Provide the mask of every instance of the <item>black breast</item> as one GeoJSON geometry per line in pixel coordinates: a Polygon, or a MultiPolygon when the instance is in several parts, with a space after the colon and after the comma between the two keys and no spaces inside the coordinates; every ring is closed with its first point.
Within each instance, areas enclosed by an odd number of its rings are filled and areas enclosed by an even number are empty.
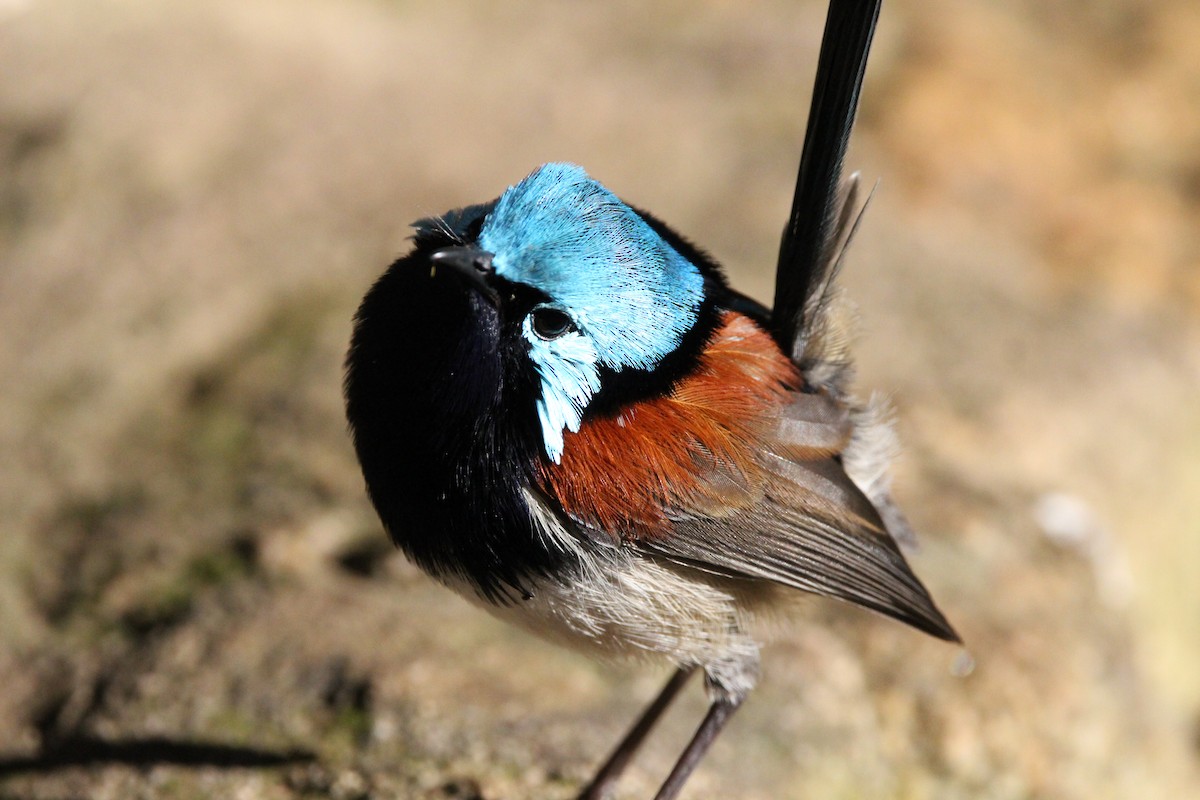
{"type": "Polygon", "coordinates": [[[421,249],[393,264],[366,295],[358,311],[346,367],[345,392],[347,415],[369,494],[390,536],[416,564],[435,577],[468,579],[489,601],[504,602],[529,594],[529,577],[558,574],[569,566],[569,556],[545,543],[536,531],[522,492],[531,483],[540,446],[534,403],[538,389],[512,321],[505,319],[503,309],[450,274],[431,274],[429,258],[421,249]]]}

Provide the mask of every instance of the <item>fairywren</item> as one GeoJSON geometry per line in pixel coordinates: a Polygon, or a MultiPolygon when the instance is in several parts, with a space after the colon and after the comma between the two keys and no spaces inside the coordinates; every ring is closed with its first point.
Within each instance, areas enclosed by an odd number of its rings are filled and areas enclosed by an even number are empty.
{"type": "Polygon", "coordinates": [[[842,182],[840,173],[878,10],[877,0],[833,0],[828,16],[792,212],[782,239],[773,311],[730,288],[714,260],[651,214],[626,204],[574,164],[545,164],[493,200],[416,222],[413,250],[390,266],[364,297],[356,317],[344,383],[347,413],[370,498],[391,537],[422,570],[495,614],[555,640],[603,656],[658,655],[679,669],[580,797],[602,798],[690,673],[703,671],[712,706],[657,797],[673,799],[720,729],[756,683],[760,653],[753,622],[796,590],[850,601],[950,641],[958,637],[908,566],[897,544],[912,536],[890,496],[886,472],[895,440],[880,408],[854,400],[849,391],[851,362],[837,325],[835,282],[842,256],[859,218],[855,177],[842,182]]]}

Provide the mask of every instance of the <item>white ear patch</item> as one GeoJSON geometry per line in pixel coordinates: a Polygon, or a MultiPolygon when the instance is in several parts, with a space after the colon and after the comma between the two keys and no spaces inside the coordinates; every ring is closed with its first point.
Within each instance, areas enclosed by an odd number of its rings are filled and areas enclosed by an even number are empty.
{"type": "Polygon", "coordinates": [[[530,356],[541,378],[541,395],[537,407],[546,453],[555,464],[560,462],[564,444],[563,435],[565,430],[578,431],[589,400],[600,388],[597,351],[591,340],[576,330],[547,341],[532,330],[530,317],[522,323],[522,334],[530,345],[530,356]]]}

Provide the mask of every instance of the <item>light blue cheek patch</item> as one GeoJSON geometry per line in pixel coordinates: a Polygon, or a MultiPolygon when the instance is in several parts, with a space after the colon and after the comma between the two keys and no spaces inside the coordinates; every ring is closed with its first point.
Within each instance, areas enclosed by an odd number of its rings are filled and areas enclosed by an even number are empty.
{"type": "Polygon", "coordinates": [[[552,341],[545,341],[532,332],[528,318],[524,322],[523,333],[530,342],[530,355],[542,379],[542,396],[536,405],[547,454],[554,463],[560,462],[564,444],[564,430],[578,432],[584,412],[590,399],[600,388],[600,383],[596,351],[591,341],[575,331],[552,341]]]}
{"type": "Polygon", "coordinates": [[[494,254],[493,266],[500,277],[541,290],[572,317],[579,331],[547,343],[528,330],[524,332],[544,383],[539,408],[547,452],[556,463],[561,456],[563,430],[577,430],[588,401],[599,388],[599,364],[618,372],[628,368],[651,370],[678,347],[685,333],[695,325],[703,299],[703,277],[697,268],[669,245],[635,212],[576,165],[551,162],[506,191],[487,214],[478,239],[478,245],[494,254]]]}

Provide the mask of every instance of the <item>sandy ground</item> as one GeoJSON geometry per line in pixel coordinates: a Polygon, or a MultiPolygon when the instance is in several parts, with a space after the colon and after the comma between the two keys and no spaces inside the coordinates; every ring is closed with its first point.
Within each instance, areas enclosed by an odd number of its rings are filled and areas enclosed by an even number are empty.
{"type": "MultiPolygon", "coordinates": [[[[504,627],[426,580],[390,550],[364,496],[339,407],[340,364],[357,298],[405,244],[411,219],[492,197],[544,160],[572,160],[713,251],[739,285],[764,298],[791,189],[824,10],[822,3],[430,3],[375,0],[3,0],[0,4],[0,655],[0,798],[569,798],[666,674],[662,665],[598,665],[504,627]]],[[[1192,0],[1020,3],[897,0],[886,4],[851,162],[879,187],[845,277],[862,315],[860,387],[891,394],[907,446],[898,491],[924,542],[913,562],[968,642],[973,672],[958,651],[863,613],[816,603],[766,651],[765,680],[688,787],[692,798],[1180,798],[1200,793],[1200,392],[1200,7],[1192,0]]],[[[704,708],[694,686],[620,789],[624,798],[649,797],[704,708]]]]}

